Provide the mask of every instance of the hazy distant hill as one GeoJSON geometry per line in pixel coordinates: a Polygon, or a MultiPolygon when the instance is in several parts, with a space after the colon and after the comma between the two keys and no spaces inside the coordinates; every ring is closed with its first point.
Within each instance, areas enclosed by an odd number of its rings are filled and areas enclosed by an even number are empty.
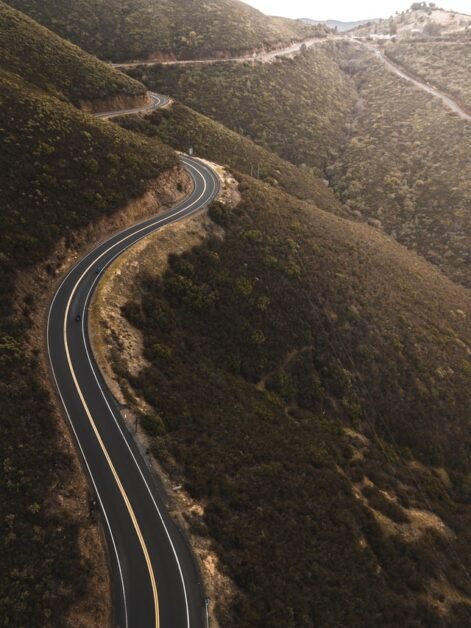
{"type": "Polygon", "coordinates": [[[191,58],[247,52],[257,48],[272,47],[282,42],[305,38],[311,32],[313,27],[295,20],[267,16],[238,0],[213,0],[209,2],[197,2],[189,0],[128,0],[124,3],[120,0],[10,0],[9,4],[26,13],[61,36],[102,58],[117,61],[148,58],[156,55],[183,58],[191,58]]]}
{"type": "Polygon", "coordinates": [[[307,24],[318,25],[324,25],[332,29],[336,29],[340,32],[345,32],[357,27],[377,22],[377,19],[355,21],[347,22],[336,20],[314,20],[309,18],[305,18],[301,20],[301,21],[307,24]]]}

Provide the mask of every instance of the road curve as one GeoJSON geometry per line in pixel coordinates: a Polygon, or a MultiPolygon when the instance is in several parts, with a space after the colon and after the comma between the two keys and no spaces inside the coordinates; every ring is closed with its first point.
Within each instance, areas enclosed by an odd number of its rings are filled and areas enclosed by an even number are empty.
{"type": "Polygon", "coordinates": [[[184,201],[157,216],[126,229],[100,244],[77,263],[62,281],[51,303],[47,324],[47,345],[52,375],[93,487],[107,537],[112,577],[114,624],[122,628],[202,628],[206,626],[205,604],[196,566],[187,543],[166,510],[165,496],[144,462],[132,437],[122,419],[119,406],[107,387],[94,359],[88,334],[88,310],[92,296],[103,271],[115,259],[131,246],[155,230],[189,216],[206,206],[219,192],[218,176],[203,162],[184,156],[182,161],[193,180],[193,191],[184,201]]]}
{"type": "Polygon", "coordinates": [[[95,114],[95,118],[108,119],[116,117],[143,113],[147,113],[153,110],[164,107],[170,103],[171,99],[166,96],[150,92],[149,94],[150,98],[150,102],[143,106],[135,108],[123,110],[103,112],[95,114]]]}

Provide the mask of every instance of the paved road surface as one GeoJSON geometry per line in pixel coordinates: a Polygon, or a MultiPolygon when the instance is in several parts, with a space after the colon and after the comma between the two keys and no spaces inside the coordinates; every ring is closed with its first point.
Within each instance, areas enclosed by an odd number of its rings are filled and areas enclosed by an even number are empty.
{"type": "Polygon", "coordinates": [[[161,108],[169,104],[172,101],[167,96],[163,96],[155,93],[150,93],[150,102],[144,106],[131,109],[115,111],[104,112],[96,114],[95,113],[95,117],[103,119],[108,119],[119,116],[136,114],[149,112],[156,109],[161,108]]]}
{"type": "MultiPolygon", "coordinates": [[[[118,233],[86,255],[67,275],[58,289],[50,308],[47,326],[47,344],[53,377],[94,489],[107,537],[111,565],[115,624],[121,628],[202,628],[206,626],[205,605],[196,567],[183,536],[167,513],[164,494],[151,475],[121,417],[120,409],[107,387],[94,360],[88,334],[88,309],[92,295],[103,271],[114,259],[139,240],[163,226],[182,219],[205,207],[219,192],[218,178],[208,166],[196,159],[182,157],[182,162],[193,178],[194,189],[188,198],[160,215],[118,233]]],[[[166,101],[156,96],[154,103],[166,101]]]]}

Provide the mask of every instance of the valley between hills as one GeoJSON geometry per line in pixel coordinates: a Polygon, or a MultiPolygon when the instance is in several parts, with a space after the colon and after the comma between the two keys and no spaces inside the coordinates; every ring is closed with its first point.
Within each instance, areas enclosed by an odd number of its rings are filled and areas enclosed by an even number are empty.
{"type": "Polygon", "coordinates": [[[90,2],[15,0],[0,3],[0,221],[0,360],[2,400],[1,564],[0,615],[4,626],[310,627],[361,626],[462,627],[471,622],[470,292],[471,133],[466,59],[471,47],[467,17],[420,3],[386,21],[372,22],[340,35],[323,25],[266,16],[237,0],[204,3],[143,0],[90,2]]]}

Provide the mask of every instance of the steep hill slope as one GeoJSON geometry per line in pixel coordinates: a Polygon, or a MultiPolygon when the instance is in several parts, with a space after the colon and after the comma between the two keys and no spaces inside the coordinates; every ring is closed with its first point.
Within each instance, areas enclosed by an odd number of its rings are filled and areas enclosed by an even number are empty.
{"type": "Polygon", "coordinates": [[[329,170],[329,177],[342,199],[355,211],[392,235],[400,242],[415,250],[440,267],[448,276],[470,287],[471,273],[470,241],[471,235],[471,163],[469,159],[469,147],[471,143],[471,125],[445,109],[437,99],[385,69],[384,65],[369,52],[347,44],[339,44],[339,62],[352,77],[358,90],[358,105],[353,113],[349,132],[341,158],[329,170]]]}
{"type": "Polygon", "coordinates": [[[94,65],[90,58],[4,6],[0,6],[0,171],[1,209],[0,222],[0,381],[2,416],[0,423],[0,457],[3,467],[0,481],[1,523],[0,623],[11,626],[54,625],[106,625],[109,606],[105,558],[96,521],[90,516],[87,490],[70,445],[43,381],[48,378],[41,359],[43,311],[57,274],[67,268],[71,255],[97,237],[90,228],[145,192],[149,184],[163,172],[178,165],[175,153],[156,140],[145,139],[105,122],[99,122],[62,101],[67,98],[74,102],[81,97],[109,96],[137,86],[99,64],[94,65]],[[72,605],[81,601],[84,616],[76,615],[75,620],[67,619],[72,605]],[[89,228],[88,237],[78,241],[80,229],[89,228]],[[74,85],[68,81],[76,76],[85,83],[74,85]],[[50,94],[61,94],[60,100],[50,94]]]}
{"type": "Polygon", "coordinates": [[[195,68],[162,66],[132,70],[131,74],[159,91],[173,94],[186,104],[216,119],[296,164],[310,166],[316,174],[326,177],[335,188],[343,202],[361,219],[372,222],[443,269],[450,277],[468,286],[471,275],[469,254],[471,178],[469,158],[470,125],[447,111],[437,99],[392,73],[369,51],[346,42],[319,44],[295,59],[283,59],[273,63],[220,64],[195,68]]]}
{"type": "Polygon", "coordinates": [[[469,320],[471,303],[469,294],[442,276],[437,270],[370,228],[346,222],[247,177],[240,177],[241,203],[232,209],[216,203],[209,213],[225,233],[170,259],[163,277],[150,259],[147,274],[135,277],[133,295],[123,309],[124,316],[144,334],[144,366],[140,371],[126,362],[123,350],[112,351],[117,377],[132,400],[122,378],[126,376],[135,395],[149,405],[140,422],[149,435],[155,456],[198,503],[188,517],[194,534],[209,537],[225,572],[235,583],[234,598],[218,609],[220,624],[227,627],[344,626],[457,626],[470,619],[470,591],[466,573],[470,544],[469,471],[469,320]]]}
{"type": "Polygon", "coordinates": [[[144,101],[145,91],[144,86],[108,66],[47,30],[23,14],[0,2],[0,67],[10,72],[19,74],[26,80],[50,94],[79,106],[95,101],[110,101],[118,96],[123,103],[127,102],[136,106],[144,101]]]}
{"type": "Polygon", "coordinates": [[[197,2],[190,0],[128,0],[125,4],[120,0],[108,0],[98,3],[93,0],[10,0],[9,4],[23,11],[41,23],[101,58],[120,61],[170,55],[179,58],[191,58],[238,54],[306,37],[317,29],[294,21],[268,17],[238,0],[212,0],[208,2],[197,2]]]}
{"type": "Polygon", "coordinates": [[[181,151],[187,151],[191,148],[196,155],[217,163],[226,164],[241,172],[260,179],[303,200],[311,200],[320,207],[345,216],[346,210],[339,202],[337,198],[324,182],[306,168],[300,168],[284,160],[245,137],[238,134],[212,119],[202,115],[175,101],[170,107],[159,111],[155,111],[143,118],[125,117],[115,120],[126,128],[137,131],[151,137],[158,137],[165,143],[181,151]]]}
{"type": "Polygon", "coordinates": [[[353,108],[356,96],[353,86],[347,76],[339,70],[337,64],[320,46],[316,46],[293,59],[283,58],[273,63],[248,62],[243,64],[224,63],[194,67],[184,66],[160,66],[140,68],[130,71],[131,75],[143,81],[157,91],[170,94],[192,108],[218,120],[228,127],[246,136],[289,161],[298,165],[304,164],[315,169],[319,175],[336,155],[336,148],[340,145],[348,113],[353,108]]]}
{"type": "Polygon", "coordinates": [[[457,41],[409,42],[402,42],[386,47],[385,52],[389,58],[405,68],[414,75],[431,84],[451,95],[467,110],[471,111],[471,33],[470,36],[457,41]]]}

